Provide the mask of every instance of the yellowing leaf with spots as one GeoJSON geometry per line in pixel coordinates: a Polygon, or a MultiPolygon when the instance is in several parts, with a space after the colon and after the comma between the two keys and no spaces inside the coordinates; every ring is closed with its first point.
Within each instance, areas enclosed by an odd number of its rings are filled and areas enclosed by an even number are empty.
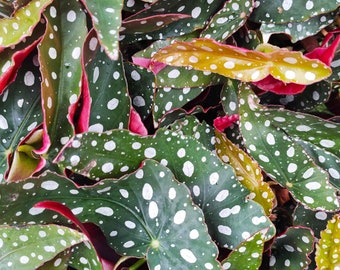
{"type": "Polygon", "coordinates": [[[223,44],[210,39],[201,38],[195,39],[191,42],[178,41],[167,47],[161,49],[154,55],[153,60],[157,62],[162,62],[174,66],[185,66],[204,71],[210,71],[228,77],[246,82],[254,82],[259,81],[271,75],[276,79],[280,80],[286,83],[294,83],[304,85],[308,85],[326,78],[331,75],[331,69],[320,61],[315,59],[311,60],[303,56],[301,52],[291,51],[280,49],[274,50],[268,53],[263,53],[259,51],[254,51],[223,44]]]}
{"type": "Polygon", "coordinates": [[[329,221],[325,230],[321,232],[321,238],[316,246],[316,258],[315,256],[317,266],[319,270],[328,269],[336,269],[340,264],[340,218],[339,214],[333,216],[333,218],[329,221]]]}
{"type": "Polygon", "coordinates": [[[262,205],[267,215],[270,215],[274,205],[275,196],[268,183],[264,182],[262,177],[261,170],[257,162],[252,159],[243,151],[235,145],[227,138],[225,134],[215,131],[216,141],[216,151],[221,160],[230,164],[235,170],[236,175],[241,184],[243,184],[247,189],[251,191],[250,198],[262,205]]]}
{"type": "Polygon", "coordinates": [[[17,10],[12,17],[3,19],[0,20],[0,52],[4,47],[8,47],[18,43],[26,37],[32,34],[34,28],[39,22],[41,18],[41,14],[44,10],[46,6],[50,4],[53,0],[34,0],[36,1],[31,1],[25,6],[17,10]]]}

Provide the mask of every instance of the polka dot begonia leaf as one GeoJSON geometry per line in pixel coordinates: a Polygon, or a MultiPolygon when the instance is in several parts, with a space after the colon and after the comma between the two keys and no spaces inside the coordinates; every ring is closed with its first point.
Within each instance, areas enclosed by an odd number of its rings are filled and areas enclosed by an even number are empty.
{"type": "Polygon", "coordinates": [[[103,232],[109,245],[121,254],[129,256],[146,257],[150,268],[153,269],[158,265],[165,269],[182,266],[187,269],[203,266],[207,269],[219,269],[219,264],[216,259],[218,251],[208,232],[201,209],[193,203],[188,188],[176,180],[170,170],[155,161],[148,160],[132,174],[118,180],[105,180],[95,186],[79,188],[73,183],[65,178],[52,173],[48,173],[42,177],[29,179],[25,182],[5,186],[0,190],[1,196],[1,222],[3,223],[42,222],[46,223],[53,222],[65,223],[65,219],[50,211],[34,207],[35,203],[47,199],[65,204],[81,222],[91,222],[97,224],[103,232]],[[14,216],[9,214],[10,211],[19,207],[21,212],[14,216]],[[14,189],[18,192],[13,201],[13,194],[14,189]]]}
{"type": "Polygon", "coordinates": [[[215,150],[215,135],[213,127],[208,124],[204,122],[201,123],[196,117],[192,115],[189,115],[181,119],[176,120],[169,128],[179,134],[187,136],[190,136],[194,138],[199,142],[203,144],[206,148],[212,151],[215,150]]]}
{"type": "Polygon", "coordinates": [[[0,19],[0,51],[6,47],[12,46],[22,41],[26,37],[31,35],[36,24],[38,24],[41,18],[41,14],[48,5],[54,1],[50,0],[32,0],[34,1],[29,1],[27,5],[17,10],[11,17],[7,18],[0,19]]]}
{"type": "Polygon", "coordinates": [[[233,251],[228,255],[228,258],[222,261],[222,265],[223,269],[233,270],[248,269],[258,270],[260,266],[262,261],[262,255],[264,247],[265,240],[264,238],[265,230],[256,233],[251,237],[243,242],[233,251]]]}
{"type": "MultiPolygon", "coordinates": [[[[0,226],[0,264],[7,269],[18,269],[25,270],[36,269],[44,263],[53,260],[53,266],[58,267],[62,261],[61,257],[54,259],[58,254],[69,249],[78,244],[86,242],[86,239],[83,234],[70,228],[52,224],[50,225],[29,225],[18,227],[0,226]]],[[[95,251],[92,248],[92,251],[87,259],[97,261],[98,265],[99,265],[95,251]]]]}
{"type": "MultiPolygon", "coordinates": [[[[68,258],[68,265],[74,268],[75,269],[86,269],[101,270],[104,268],[103,266],[94,255],[95,253],[93,249],[93,246],[88,244],[89,243],[85,242],[80,244],[73,246],[71,250],[68,255],[67,260],[68,258]]],[[[54,258],[53,265],[53,267],[55,267],[55,263],[59,263],[58,258],[54,258]]],[[[51,269],[55,270],[55,268],[47,268],[47,269],[51,269]]],[[[63,268],[59,270],[64,270],[64,268],[63,268]]]]}
{"type": "Polygon", "coordinates": [[[116,128],[128,128],[130,108],[130,98],[128,95],[127,84],[124,72],[124,68],[121,55],[117,60],[111,60],[103,51],[98,50],[94,58],[86,68],[89,84],[91,103],[89,122],[89,130],[100,132],[116,128]]]}
{"type": "Polygon", "coordinates": [[[161,87],[163,88],[158,88],[154,98],[154,102],[153,111],[154,121],[157,123],[161,122],[162,118],[167,114],[171,112],[175,111],[183,107],[183,106],[197,97],[205,90],[201,87],[193,87],[177,88],[179,89],[168,87],[161,87]]]}
{"type": "Polygon", "coordinates": [[[269,261],[269,265],[270,269],[276,270],[289,269],[306,269],[310,262],[308,255],[313,251],[314,241],[314,236],[311,230],[307,228],[291,227],[288,230],[276,238],[272,246],[272,253],[269,261]]]}
{"type": "Polygon", "coordinates": [[[332,84],[324,80],[311,85],[308,85],[302,93],[296,94],[280,95],[278,99],[278,95],[270,92],[265,93],[261,98],[261,102],[265,104],[274,104],[283,105],[287,109],[298,111],[308,111],[312,110],[318,106],[324,104],[328,100],[332,90],[332,84]],[[322,91],[319,90],[322,89],[322,91]]]}
{"type": "Polygon", "coordinates": [[[42,75],[42,100],[44,112],[44,129],[46,133],[44,137],[45,144],[44,150],[50,146],[49,153],[51,157],[55,156],[64,144],[74,135],[73,118],[78,105],[77,103],[81,90],[82,67],[81,63],[82,53],[82,48],[87,34],[86,21],[86,17],[81,4],[77,1],[73,0],[65,2],[65,1],[56,2],[49,6],[44,13],[47,20],[47,30],[39,46],[39,56],[40,68],[42,75]]]}
{"type": "Polygon", "coordinates": [[[286,83],[294,83],[304,85],[308,85],[326,78],[331,74],[330,68],[318,60],[305,58],[301,52],[278,49],[265,53],[258,51],[249,50],[219,43],[210,39],[199,38],[201,39],[196,39],[191,42],[185,42],[179,41],[175,42],[171,45],[159,50],[153,57],[154,61],[161,62],[173,66],[187,66],[199,70],[213,72],[233,79],[237,79],[246,82],[257,82],[271,75],[275,78],[286,83]]]}
{"type": "Polygon", "coordinates": [[[153,103],[155,83],[154,82],[155,78],[153,73],[149,70],[145,68],[139,67],[127,62],[128,63],[124,63],[125,76],[127,81],[129,93],[131,100],[133,106],[140,115],[142,119],[146,119],[151,113],[153,103]]]}
{"type": "MultiPolygon", "coordinates": [[[[305,152],[304,148],[295,141],[300,134],[308,133],[308,136],[314,136],[312,131],[305,131],[309,129],[307,117],[299,113],[295,113],[279,109],[270,109],[258,104],[259,100],[251,91],[247,84],[242,84],[240,88],[239,112],[240,118],[240,129],[248,151],[253,158],[258,162],[261,167],[269,176],[280,184],[288,189],[295,199],[312,209],[325,210],[337,210],[339,207],[339,203],[335,193],[335,189],[329,184],[327,172],[315,164],[312,158],[305,152]],[[294,129],[290,127],[294,122],[299,123],[303,123],[294,127],[294,129]]],[[[329,140],[321,141],[329,146],[329,140]]],[[[334,133],[329,125],[326,129],[334,133]]],[[[323,126],[320,124],[316,123],[315,128],[323,126]]],[[[315,136],[319,133],[315,131],[315,136]]],[[[322,123],[330,125],[326,122],[322,123]]]]}
{"type": "Polygon", "coordinates": [[[34,53],[26,58],[17,74],[16,81],[9,85],[5,90],[0,100],[0,130],[1,134],[0,147],[0,183],[4,180],[8,156],[13,153],[19,144],[25,137],[42,123],[42,112],[40,100],[40,90],[39,69],[34,60],[38,56],[34,53]]]}
{"type": "Polygon", "coordinates": [[[36,26],[34,32],[33,30],[32,35],[25,38],[25,42],[19,43],[10,47],[5,48],[1,51],[0,64],[0,94],[2,94],[5,88],[12,82],[16,75],[21,65],[23,60],[28,57],[28,56],[36,47],[39,41],[41,36],[45,30],[45,25],[43,22],[36,26]]]}
{"type": "Polygon", "coordinates": [[[123,1],[101,0],[102,1],[88,0],[81,1],[85,4],[93,23],[94,28],[98,34],[98,38],[101,44],[104,48],[109,58],[113,60],[118,60],[119,56],[119,30],[121,26],[121,13],[123,6],[123,1]]]}
{"type": "Polygon", "coordinates": [[[294,226],[301,226],[311,228],[315,237],[319,239],[320,237],[320,232],[326,228],[327,224],[328,221],[332,219],[334,213],[330,212],[320,211],[313,211],[307,208],[300,204],[298,204],[294,212],[295,219],[294,220],[294,226]]]}
{"type": "Polygon", "coordinates": [[[257,163],[242,150],[235,145],[226,137],[224,133],[216,131],[215,133],[216,137],[216,152],[219,157],[222,161],[231,165],[235,170],[236,175],[241,184],[251,191],[249,198],[261,204],[265,211],[268,216],[269,216],[275,204],[274,202],[275,196],[273,192],[268,183],[263,181],[263,177],[261,171],[261,169],[257,163]]]}
{"type": "Polygon", "coordinates": [[[121,35],[146,33],[155,31],[159,30],[168,25],[179,20],[187,18],[191,18],[191,16],[186,14],[182,14],[178,13],[180,14],[160,14],[148,17],[135,19],[133,18],[125,20],[123,21],[120,29],[121,33],[121,35]]]}
{"type": "Polygon", "coordinates": [[[221,41],[225,40],[229,37],[241,27],[244,25],[247,20],[247,18],[253,10],[253,0],[232,0],[225,3],[222,9],[217,12],[209,22],[208,26],[204,30],[201,34],[201,37],[211,38],[217,41],[221,41]]]}
{"type": "Polygon", "coordinates": [[[268,239],[275,233],[269,220],[262,209],[258,204],[246,199],[248,192],[238,183],[231,167],[222,163],[218,158],[193,138],[185,136],[160,128],[154,136],[142,137],[131,134],[125,130],[114,130],[104,133],[87,133],[76,136],[60,158],[59,165],[96,180],[113,177],[119,177],[137,169],[142,161],[146,159],[154,159],[168,167],[179,181],[184,182],[190,190],[194,202],[203,210],[212,238],[222,245],[231,248],[235,247],[254,233],[264,228],[271,227],[272,230],[268,233],[268,239]],[[243,223],[236,222],[242,218],[243,223]]]}
{"type": "Polygon", "coordinates": [[[320,14],[328,13],[335,10],[340,4],[340,0],[332,0],[325,2],[314,0],[300,0],[302,1],[286,0],[280,1],[281,5],[278,8],[278,4],[270,0],[257,0],[254,11],[251,18],[254,21],[268,24],[269,23],[275,23],[279,24],[286,23],[294,21],[305,21],[310,18],[316,16],[320,14]]]}
{"type": "Polygon", "coordinates": [[[321,231],[321,238],[316,246],[316,254],[315,258],[318,269],[336,269],[339,264],[339,252],[340,248],[339,245],[340,229],[339,231],[340,225],[340,219],[339,214],[335,214],[332,219],[328,221],[327,226],[325,230],[321,231]]]}
{"type": "MultiPolygon", "coordinates": [[[[171,14],[178,14],[189,15],[191,18],[184,18],[167,25],[160,29],[156,21],[153,28],[146,32],[122,35],[121,39],[123,43],[132,43],[143,40],[152,40],[165,39],[169,37],[179,37],[191,33],[196,30],[204,28],[207,23],[213,14],[219,10],[221,4],[220,1],[208,1],[204,0],[190,1],[183,2],[182,0],[174,0],[170,2],[166,0],[159,0],[154,3],[143,10],[126,19],[128,20],[145,19],[155,16],[171,14]]],[[[131,0],[127,2],[136,2],[131,0]]]]}
{"type": "Polygon", "coordinates": [[[311,18],[306,21],[299,22],[295,21],[286,23],[279,23],[275,24],[273,23],[265,24],[261,24],[260,29],[262,33],[269,35],[273,33],[285,33],[291,37],[292,42],[296,42],[312,35],[317,34],[321,30],[327,26],[333,23],[335,17],[337,13],[336,11],[328,13],[322,14],[311,18]]]}

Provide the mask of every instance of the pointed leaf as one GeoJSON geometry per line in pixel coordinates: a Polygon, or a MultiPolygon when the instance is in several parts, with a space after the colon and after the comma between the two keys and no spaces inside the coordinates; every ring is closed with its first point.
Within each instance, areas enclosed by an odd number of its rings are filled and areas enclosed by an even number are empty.
{"type": "Polygon", "coordinates": [[[119,31],[121,24],[121,12],[123,5],[123,0],[117,0],[114,1],[110,0],[103,0],[99,1],[91,0],[82,0],[88,11],[92,20],[94,27],[98,34],[98,37],[108,56],[113,60],[118,60],[119,56],[119,31]]]}
{"type": "MultiPolygon", "coordinates": [[[[243,84],[240,89],[240,127],[247,149],[251,155],[259,164],[267,174],[283,186],[287,187],[295,199],[299,201],[303,204],[313,209],[324,210],[336,210],[339,206],[338,200],[335,194],[335,190],[329,185],[327,173],[315,164],[311,158],[298,143],[294,142],[297,132],[302,134],[304,133],[299,131],[294,129],[300,125],[293,125],[294,122],[300,124],[303,118],[303,127],[309,127],[305,124],[309,118],[301,114],[294,114],[294,120],[289,122],[288,126],[292,125],[295,128],[281,128],[280,123],[287,121],[282,115],[289,116],[292,112],[276,109],[270,109],[260,105],[256,96],[252,93],[247,85],[243,84]],[[277,112],[282,112],[282,114],[277,115],[277,112]]],[[[315,135],[310,132],[309,131],[307,136],[315,135]]],[[[326,128],[332,132],[332,127],[326,128]]],[[[318,136],[316,130],[314,134],[318,136]]]]}
{"type": "Polygon", "coordinates": [[[33,0],[28,3],[27,6],[23,7],[16,11],[12,17],[3,19],[0,19],[0,52],[5,48],[16,44],[23,40],[27,36],[31,35],[34,29],[35,25],[39,23],[41,16],[41,14],[44,10],[53,0],[33,0]]]}
{"type": "Polygon", "coordinates": [[[248,17],[253,10],[253,5],[251,1],[247,0],[232,0],[225,3],[222,9],[217,12],[209,22],[208,26],[204,30],[201,34],[201,37],[210,38],[220,42],[227,39],[230,36],[246,23],[248,17]]]}
{"type": "Polygon", "coordinates": [[[120,253],[128,256],[147,257],[149,266],[152,270],[158,265],[165,269],[183,266],[188,269],[205,265],[207,269],[218,269],[217,254],[217,248],[209,236],[202,211],[194,204],[185,185],[177,182],[170,170],[154,161],[149,160],[134,173],[120,180],[106,180],[95,186],[82,188],[78,188],[70,181],[55,174],[49,173],[42,177],[29,180],[20,184],[6,185],[1,191],[1,210],[3,214],[0,219],[2,223],[15,219],[18,225],[29,220],[37,222],[57,222],[64,221],[58,215],[46,213],[40,208],[32,207],[36,202],[48,198],[67,205],[80,221],[88,221],[99,225],[104,233],[109,244],[120,253]],[[14,209],[19,206],[22,214],[18,216],[8,213],[8,207],[14,209]],[[16,190],[18,195],[14,201],[10,194],[16,190]],[[58,195],[53,195],[57,191],[58,195]],[[4,192],[9,192],[6,196],[4,192]]]}
{"type": "Polygon", "coordinates": [[[10,155],[15,151],[21,140],[42,123],[42,113],[40,101],[40,74],[39,69],[34,62],[37,54],[33,53],[23,62],[22,66],[18,71],[17,78],[3,93],[0,98],[0,128],[1,132],[0,151],[0,182],[4,179],[4,175],[7,168],[7,162],[10,155]]]}
{"type": "MultiPolygon", "coordinates": [[[[161,129],[152,137],[142,137],[133,135],[124,130],[114,130],[103,134],[89,133],[77,135],[68,148],[65,148],[64,154],[60,158],[59,164],[75,172],[97,180],[110,177],[119,177],[137,168],[144,159],[152,158],[167,166],[179,181],[184,182],[189,188],[193,197],[193,201],[202,208],[212,237],[222,245],[233,248],[254,233],[260,230],[271,226],[270,222],[259,205],[246,199],[247,193],[236,180],[232,168],[221,163],[218,158],[193,138],[184,136],[168,130],[161,129]],[[241,218],[246,221],[241,224],[233,222],[241,218]]],[[[274,234],[272,229],[268,234],[269,238],[274,234]]]]}
{"type": "Polygon", "coordinates": [[[95,57],[86,68],[88,79],[91,98],[91,110],[89,122],[90,126],[88,130],[93,131],[102,132],[108,130],[118,128],[128,128],[130,109],[130,99],[127,90],[127,83],[125,77],[122,57],[119,53],[119,58],[115,61],[110,59],[102,50],[97,50],[95,57]]]}
{"type": "Polygon", "coordinates": [[[299,52],[280,49],[276,49],[268,53],[257,52],[219,43],[209,39],[197,39],[192,42],[184,42],[178,41],[169,46],[158,51],[154,56],[154,60],[174,66],[188,66],[203,71],[208,71],[220,74],[224,76],[248,82],[261,80],[270,75],[277,79],[286,83],[307,84],[311,84],[326,78],[331,74],[330,68],[318,60],[312,60],[305,57],[299,52]]]}
{"type": "Polygon", "coordinates": [[[335,269],[339,264],[339,242],[338,240],[340,236],[340,230],[339,232],[340,224],[340,218],[339,214],[335,214],[332,219],[328,221],[327,228],[321,232],[321,238],[316,246],[316,261],[318,269],[335,269]]]}
{"type": "Polygon", "coordinates": [[[40,152],[45,152],[50,145],[50,156],[53,158],[61,147],[74,134],[73,119],[74,114],[77,107],[77,103],[80,93],[82,67],[81,64],[81,54],[84,41],[87,33],[86,24],[86,16],[79,2],[74,0],[66,2],[56,2],[48,7],[44,13],[48,21],[47,29],[44,37],[39,46],[39,59],[42,76],[42,94],[44,114],[44,127],[45,133],[44,140],[45,142],[40,152]]]}
{"type": "Polygon", "coordinates": [[[309,264],[311,260],[307,257],[313,250],[314,241],[314,237],[310,229],[304,228],[295,227],[291,227],[283,234],[276,238],[271,249],[272,254],[269,263],[270,269],[277,270],[288,269],[305,269],[309,264]]]}
{"type": "Polygon", "coordinates": [[[235,250],[231,252],[227,259],[223,260],[222,263],[223,269],[235,270],[244,269],[248,269],[255,270],[259,269],[260,265],[261,265],[263,249],[264,249],[265,240],[264,236],[265,232],[257,232],[257,233],[240,244],[235,250]]]}
{"type": "MultiPolygon", "coordinates": [[[[20,269],[24,270],[35,269],[43,263],[52,259],[61,252],[79,243],[86,241],[84,235],[75,230],[69,228],[56,225],[29,225],[22,227],[18,227],[0,226],[1,237],[0,238],[0,264],[8,269],[20,269]]],[[[96,256],[93,257],[93,252],[92,255],[92,259],[96,259],[96,256]]]]}
{"type": "Polygon", "coordinates": [[[257,162],[252,159],[243,151],[235,145],[222,133],[215,131],[216,141],[216,151],[221,160],[225,162],[230,164],[235,170],[236,175],[241,184],[251,191],[249,198],[259,203],[264,209],[267,215],[269,216],[274,206],[275,196],[268,183],[264,182],[260,167],[257,162]]]}

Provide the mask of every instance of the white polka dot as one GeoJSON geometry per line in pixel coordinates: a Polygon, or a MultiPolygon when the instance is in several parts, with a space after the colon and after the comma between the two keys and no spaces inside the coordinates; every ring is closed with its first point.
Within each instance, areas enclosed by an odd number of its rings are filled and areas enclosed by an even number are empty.
{"type": "Polygon", "coordinates": [[[24,76],[24,84],[27,86],[31,86],[33,85],[35,81],[35,77],[33,73],[31,71],[27,71],[24,76]]]}
{"type": "Polygon", "coordinates": [[[49,180],[45,181],[41,183],[41,187],[46,190],[56,190],[59,186],[60,185],[56,182],[52,180],[49,180]]]}
{"type": "Polygon", "coordinates": [[[25,256],[21,256],[20,259],[19,258],[21,264],[27,264],[29,261],[29,257],[25,256]]]}
{"type": "Polygon", "coordinates": [[[180,210],[177,212],[176,213],[173,219],[174,223],[178,225],[182,224],[185,220],[186,216],[186,211],[184,210],[180,210]]]}
{"type": "Polygon", "coordinates": [[[119,100],[117,98],[113,98],[107,103],[107,107],[109,110],[113,110],[117,108],[119,104],[119,100]]]}
{"type": "Polygon", "coordinates": [[[144,151],[144,156],[147,158],[152,158],[156,156],[156,150],[154,148],[150,147],[148,149],[147,147],[144,151]]]}
{"type": "Polygon", "coordinates": [[[104,149],[108,151],[113,151],[116,147],[116,143],[113,141],[111,140],[107,142],[104,144],[104,149]]]}
{"type": "Polygon", "coordinates": [[[67,21],[72,22],[74,22],[76,19],[76,15],[75,11],[71,10],[67,13],[67,21]]]}
{"type": "Polygon", "coordinates": [[[309,190],[317,190],[321,188],[321,184],[317,182],[310,182],[305,185],[309,190]]]}
{"type": "Polygon", "coordinates": [[[168,73],[168,77],[171,78],[175,78],[179,77],[180,73],[179,70],[175,69],[173,70],[168,73]]]}
{"type": "Polygon", "coordinates": [[[104,163],[101,168],[103,172],[103,173],[107,173],[111,172],[114,168],[114,165],[110,162],[106,162],[108,163],[104,163]]]}
{"type": "Polygon", "coordinates": [[[305,79],[310,81],[314,81],[316,77],[316,75],[314,73],[310,72],[306,72],[305,75],[305,79]]]}
{"type": "Polygon", "coordinates": [[[50,46],[48,53],[50,58],[52,59],[56,59],[57,57],[57,52],[55,48],[51,47],[50,46]]]}
{"type": "Polygon", "coordinates": [[[302,177],[305,179],[307,179],[311,177],[314,173],[314,168],[310,168],[308,169],[307,169],[304,173],[302,177]]]}
{"type": "Polygon", "coordinates": [[[335,146],[335,142],[331,140],[325,139],[324,139],[320,141],[320,143],[323,147],[328,148],[334,147],[335,146]]]}
{"type": "Polygon", "coordinates": [[[191,15],[194,19],[198,18],[201,12],[201,8],[200,7],[196,7],[192,10],[191,15]]]}
{"type": "Polygon", "coordinates": [[[183,158],[186,154],[186,152],[184,148],[180,148],[177,152],[177,156],[180,158],[183,158]]]}
{"type": "Polygon", "coordinates": [[[209,181],[211,185],[213,185],[217,184],[217,183],[219,179],[219,174],[216,172],[212,173],[209,177],[209,181]]]}
{"type": "Polygon", "coordinates": [[[145,183],[142,189],[142,197],[146,200],[151,200],[153,196],[153,189],[151,185],[147,183],[145,183]]]}
{"type": "Polygon", "coordinates": [[[328,169],[328,171],[331,177],[333,177],[335,179],[340,179],[340,175],[338,171],[333,168],[329,168],[331,169],[328,169]]]}
{"type": "Polygon", "coordinates": [[[158,207],[157,203],[153,201],[151,201],[149,205],[148,214],[149,212],[149,217],[152,219],[156,218],[158,215],[159,210],[158,207]]]}
{"type": "Polygon", "coordinates": [[[185,162],[184,163],[182,169],[183,172],[186,176],[191,177],[193,175],[194,171],[194,166],[192,162],[188,161],[187,161],[185,162]]]}
{"type": "Polygon", "coordinates": [[[114,212],[110,207],[100,207],[96,209],[95,212],[102,215],[107,216],[112,216],[114,212]]]}
{"type": "Polygon", "coordinates": [[[78,59],[80,57],[81,51],[80,47],[77,47],[73,49],[72,54],[72,58],[74,59],[78,59]]]}
{"type": "Polygon", "coordinates": [[[266,140],[269,145],[275,145],[275,139],[272,133],[268,133],[266,137],[266,140]]]}

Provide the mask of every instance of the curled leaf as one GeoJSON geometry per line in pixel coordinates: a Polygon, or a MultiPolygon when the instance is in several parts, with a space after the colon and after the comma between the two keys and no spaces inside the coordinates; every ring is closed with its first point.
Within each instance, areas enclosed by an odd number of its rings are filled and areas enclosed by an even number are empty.
{"type": "Polygon", "coordinates": [[[311,84],[326,78],[331,74],[331,70],[327,65],[316,59],[312,60],[303,56],[301,52],[291,51],[280,49],[274,50],[268,53],[264,53],[260,52],[223,44],[209,39],[199,38],[201,39],[195,39],[191,42],[178,41],[169,46],[159,50],[153,57],[154,61],[162,62],[174,66],[185,66],[200,70],[213,72],[228,77],[246,82],[256,82],[265,78],[269,75],[285,83],[293,83],[305,85],[311,84]]]}

